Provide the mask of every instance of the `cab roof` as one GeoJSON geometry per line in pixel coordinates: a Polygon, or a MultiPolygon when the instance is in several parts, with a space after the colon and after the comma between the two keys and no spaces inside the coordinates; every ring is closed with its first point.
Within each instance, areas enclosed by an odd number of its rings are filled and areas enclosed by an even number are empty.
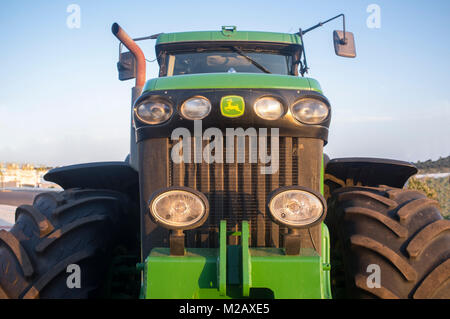
{"type": "Polygon", "coordinates": [[[275,43],[295,45],[301,45],[301,39],[297,34],[253,31],[237,31],[236,26],[222,26],[222,31],[198,31],[188,32],[166,33],[160,34],[157,39],[156,44],[157,45],[191,42],[209,42],[225,41],[240,42],[238,41],[247,42],[258,42],[275,43]]]}

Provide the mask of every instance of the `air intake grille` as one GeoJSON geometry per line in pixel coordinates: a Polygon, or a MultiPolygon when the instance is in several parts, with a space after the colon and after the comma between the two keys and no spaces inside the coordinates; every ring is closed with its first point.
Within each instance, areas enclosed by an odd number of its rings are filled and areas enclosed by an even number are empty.
{"type": "MultiPolygon", "coordinates": [[[[250,223],[251,234],[250,245],[261,247],[280,247],[283,233],[287,231],[286,227],[281,227],[271,221],[266,205],[268,194],[272,191],[282,186],[298,185],[298,166],[299,158],[298,151],[301,147],[299,143],[299,138],[285,137],[280,137],[279,144],[279,168],[276,174],[261,174],[260,169],[264,164],[259,163],[259,157],[257,163],[249,163],[249,140],[246,136],[245,151],[245,163],[237,163],[237,157],[239,149],[234,153],[234,163],[207,163],[203,159],[201,163],[194,163],[194,155],[195,143],[192,137],[191,142],[191,163],[185,163],[177,164],[169,159],[169,186],[187,186],[199,190],[207,196],[210,204],[210,216],[201,228],[186,232],[187,240],[187,247],[217,247],[219,221],[223,219],[227,221],[229,231],[240,231],[241,220],[246,220],[250,223]]],[[[169,141],[169,157],[173,147],[178,141],[169,141]]],[[[237,237],[229,236],[230,244],[237,244],[237,237]]],[[[223,162],[226,162],[226,151],[223,147],[223,162]]],[[[210,141],[203,141],[203,150],[210,141]]],[[[267,152],[270,156],[270,138],[267,152]]],[[[212,156],[217,157],[213,149],[212,156]]],[[[226,142],[224,137],[224,146],[226,142]]]]}

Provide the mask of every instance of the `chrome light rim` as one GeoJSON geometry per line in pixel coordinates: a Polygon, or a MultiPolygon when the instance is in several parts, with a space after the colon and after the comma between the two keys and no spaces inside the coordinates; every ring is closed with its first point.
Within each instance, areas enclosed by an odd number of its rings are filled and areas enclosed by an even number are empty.
{"type": "Polygon", "coordinates": [[[303,97],[297,100],[293,103],[290,106],[290,112],[295,120],[300,123],[307,125],[319,125],[325,122],[329,119],[331,111],[330,105],[325,101],[323,99],[312,97],[306,96],[308,97],[303,97]],[[318,102],[326,108],[326,116],[324,117],[318,121],[307,121],[303,119],[294,111],[294,107],[309,100],[310,100],[318,102]]]}
{"type": "Polygon", "coordinates": [[[269,194],[267,201],[267,208],[273,221],[278,224],[284,226],[295,229],[309,228],[314,226],[320,223],[325,219],[327,211],[327,206],[326,201],[322,194],[318,192],[308,188],[300,186],[285,186],[277,189],[269,194]],[[313,221],[309,223],[305,224],[297,224],[289,223],[277,217],[272,211],[271,204],[276,197],[288,191],[298,191],[302,192],[307,193],[314,196],[315,198],[319,200],[322,206],[322,211],[319,217],[313,221]]]}
{"type": "Polygon", "coordinates": [[[152,194],[148,203],[150,214],[156,223],[165,228],[175,230],[187,230],[197,228],[203,225],[203,224],[207,219],[209,215],[209,204],[208,200],[204,194],[194,189],[187,187],[180,187],[172,187],[161,189],[152,194]],[[175,192],[186,193],[192,196],[201,201],[204,210],[202,214],[197,218],[183,225],[176,225],[169,223],[158,214],[154,211],[155,205],[161,198],[169,196],[170,194],[175,192]]]}
{"type": "Polygon", "coordinates": [[[286,109],[285,105],[281,99],[273,96],[268,95],[266,96],[262,96],[256,99],[254,103],[253,104],[253,110],[258,117],[265,120],[273,121],[281,119],[286,113],[286,109]],[[257,108],[257,103],[265,99],[271,99],[278,102],[280,105],[280,109],[281,111],[278,117],[274,118],[268,118],[261,115],[257,108]]]}
{"type": "Polygon", "coordinates": [[[179,110],[180,113],[183,118],[190,120],[201,120],[208,116],[211,113],[212,107],[211,101],[207,98],[203,96],[199,95],[195,95],[197,96],[193,96],[185,100],[182,104],[179,110]],[[185,114],[184,108],[186,107],[186,103],[195,99],[199,99],[208,102],[208,111],[202,116],[197,118],[191,117],[185,114]]]}
{"type": "Polygon", "coordinates": [[[134,107],[134,113],[137,119],[138,120],[143,123],[151,125],[158,125],[163,124],[170,120],[174,112],[172,104],[164,99],[158,99],[155,98],[151,99],[145,100],[140,103],[134,107]],[[167,106],[169,110],[169,112],[167,116],[164,120],[156,122],[157,121],[150,121],[146,119],[143,118],[139,113],[138,108],[144,105],[151,103],[159,103],[167,106]]]}

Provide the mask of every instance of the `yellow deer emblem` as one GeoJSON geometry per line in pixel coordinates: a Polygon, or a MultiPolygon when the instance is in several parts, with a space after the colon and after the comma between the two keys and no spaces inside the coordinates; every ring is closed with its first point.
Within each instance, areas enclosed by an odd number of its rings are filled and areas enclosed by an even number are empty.
{"type": "Polygon", "coordinates": [[[227,105],[223,107],[226,111],[230,111],[235,110],[233,111],[241,112],[241,108],[240,105],[234,104],[232,104],[232,99],[227,99],[226,101],[227,105]]]}
{"type": "Polygon", "coordinates": [[[244,113],[245,108],[245,104],[244,99],[240,96],[232,95],[228,95],[230,96],[226,96],[222,97],[220,105],[221,105],[221,112],[223,116],[232,118],[242,116],[244,113]]]}

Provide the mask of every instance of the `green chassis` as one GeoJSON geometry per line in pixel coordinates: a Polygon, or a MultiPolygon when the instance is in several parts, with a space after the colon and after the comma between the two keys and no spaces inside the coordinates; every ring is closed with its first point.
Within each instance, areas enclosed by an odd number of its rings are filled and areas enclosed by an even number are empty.
{"type": "Polygon", "coordinates": [[[310,299],[331,298],[330,279],[329,232],[326,225],[322,223],[322,239],[321,243],[322,257],[314,249],[301,249],[300,254],[296,256],[286,256],[283,249],[275,248],[249,248],[248,244],[249,234],[249,227],[246,221],[242,221],[242,231],[233,233],[226,232],[226,221],[221,221],[220,225],[219,248],[187,248],[184,256],[170,256],[169,248],[154,248],[145,261],[143,283],[141,289],[141,298],[154,299],[162,299],[173,298],[177,299],[194,298],[245,298],[250,297],[265,298],[305,298],[310,299]],[[227,245],[227,235],[241,237],[241,245],[227,245]]]}

